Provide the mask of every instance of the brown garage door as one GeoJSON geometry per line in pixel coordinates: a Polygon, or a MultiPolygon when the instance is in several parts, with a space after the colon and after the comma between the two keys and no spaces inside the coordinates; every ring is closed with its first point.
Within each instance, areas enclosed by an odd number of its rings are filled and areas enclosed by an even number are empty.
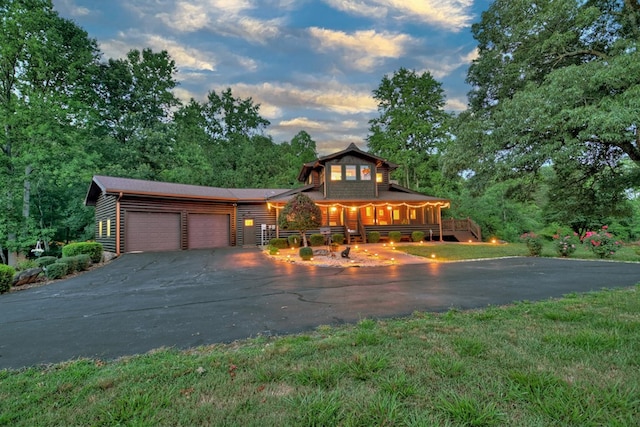
{"type": "Polygon", "coordinates": [[[188,245],[189,249],[196,249],[220,247],[229,246],[229,215],[219,214],[188,214],[188,245]]]}
{"type": "Polygon", "coordinates": [[[125,252],[142,251],[168,251],[180,249],[180,213],[140,212],[127,212],[125,218],[125,252]]]}

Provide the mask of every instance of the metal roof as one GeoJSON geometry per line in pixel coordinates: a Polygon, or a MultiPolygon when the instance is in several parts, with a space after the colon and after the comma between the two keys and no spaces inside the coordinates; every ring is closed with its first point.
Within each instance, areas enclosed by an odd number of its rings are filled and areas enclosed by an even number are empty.
{"type": "Polygon", "coordinates": [[[191,199],[216,200],[234,202],[263,201],[271,197],[290,190],[288,189],[232,189],[153,181],[105,176],[94,176],[85,200],[85,205],[95,205],[100,194],[120,194],[155,197],[191,199]]]}

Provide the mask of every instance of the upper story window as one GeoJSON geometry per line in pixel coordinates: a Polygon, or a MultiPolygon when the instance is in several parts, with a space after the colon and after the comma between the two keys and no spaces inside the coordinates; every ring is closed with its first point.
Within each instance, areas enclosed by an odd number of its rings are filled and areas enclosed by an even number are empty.
{"type": "Polygon", "coordinates": [[[370,181],[371,179],[371,167],[368,165],[360,165],[360,179],[364,181],[370,181]]]}
{"type": "Polygon", "coordinates": [[[331,165],[331,180],[334,181],[338,181],[342,180],[342,165],[331,165]]]}
{"type": "Polygon", "coordinates": [[[356,166],[354,165],[346,165],[345,168],[346,176],[346,180],[351,181],[355,180],[357,179],[356,172],[356,166]]]}

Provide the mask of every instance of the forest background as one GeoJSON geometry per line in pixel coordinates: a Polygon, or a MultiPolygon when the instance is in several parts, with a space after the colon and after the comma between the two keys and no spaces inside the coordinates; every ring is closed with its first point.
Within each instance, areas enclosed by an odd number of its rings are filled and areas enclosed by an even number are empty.
{"type": "MultiPolygon", "coordinates": [[[[368,151],[400,165],[394,178],[411,189],[452,200],[452,206],[442,215],[459,218],[470,217],[481,225],[485,237],[512,241],[528,230],[552,234],[561,226],[581,234],[608,224],[610,231],[627,242],[640,240],[640,0],[570,0],[550,1],[496,0],[472,28],[479,54],[470,67],[467,78],[472,87],[468,109],[458,115],[445,111],[442,85],[429,74],[402,68],[384,77],[373,93],[380,115],[369,122],[368,151]]],[[[302,184],[295,180],[302,164],[317,157],[315,140],[303,129],[289,141],[274,141],[268,133],[269,121],[260,116],[260,106],[251,99],[236,98],[230,90],[209,93],[205,101],[183,103],[171,92],[178,85],[176,64],[166,51],[131,50],[125,58],[104,60],[95,40],[73,22],[60,17],[49,0],[0,0],[0,254],[5,264],[8,252],[29,252],[38,239],[48,243],[94,238],[93,209],[82,205],[92,176],[97,174],[210,186],[245,188],[291,188],[302,184]]],[[[353,141],[362,147],[366,141],[353,141]]]]}

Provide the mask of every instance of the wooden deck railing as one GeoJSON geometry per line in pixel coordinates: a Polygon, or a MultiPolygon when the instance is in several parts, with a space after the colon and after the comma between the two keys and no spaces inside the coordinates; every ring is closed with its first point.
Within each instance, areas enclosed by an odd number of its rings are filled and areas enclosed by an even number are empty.
{"type": "Polygon", "coordinates": [[[464,231],[470,232],[478,241],[482,241],[481,234],[481,227],[470,218],[465,219],[443,219],[442,224],[443,234],[446,230],[447,232],[464,231]]]}
{"type": "MultiPolygon", "coordinates": [[[[378,231],[384,240],[390,231],[400,231],[404,240],[410,240],[412,231],[424,231],[426,241],[436,241],[440,240],[440,224],[408,224],[386,225],[364,225],[360,222],[358,230],[352,230],[350,236],[346,226],[330,226],[331,234],[342,233],[347,238],[358,236],[361,241],[366,243],[367,233],[374,231],[378,231]]],[[[472,220],[469,218],[465,219],[447,219],[442,221],[442,236],[455,235],[455,232],[469,232],[476,240],[481,241],[481,228],[472,220]]],[[[291,234],[295,234],[299,232],[292,230],[279,230],[279,237],[286,237],[291,234]]],[[[319,230],[309,230],[306,234],[319,233],[319,230]]]]}

